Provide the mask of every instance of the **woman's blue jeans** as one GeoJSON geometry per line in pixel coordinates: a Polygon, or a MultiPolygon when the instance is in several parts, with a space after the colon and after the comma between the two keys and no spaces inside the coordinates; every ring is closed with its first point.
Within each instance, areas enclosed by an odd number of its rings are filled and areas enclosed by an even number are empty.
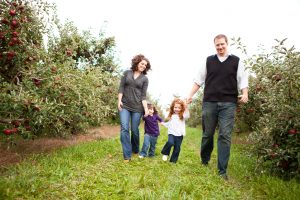
{"type": "Polygon", "coordinates": [[[145,156],[153,157],[155,154],[156,145],[158,137],[153,136],[146,133],[144,136],[144,140],[141,152],[140,151],[140,156],[147,157],[145,156]]]}
{"type": "Polygon", "coordinates": [[[124,159],[127,160],[131,159],[132,153],[136,153],[135,154],[139,153],[139,126],[141,119],[143,113],[137,112],[132,112],[127,110],[123,108],[119,113],[121,126],[120,134],[120,138],[122,146],[123,154],[124,159]]]}
{"type": "Polygon", "coordinates": [[[217,144],[218,150],[217,149],[218,157],[218,168],[219,174],[226,174],[226,172],[230,155],[231,139],[231,134],[233,127],[234,123],[234,119],[236,108],[236,103],[228,102],[203,102],[202,113],[202,123],[203,131],[200,154],[201,158],[203,164],[207,164],[210,160],[214,145],[214,135],[216,127],[218,126],[219,131],[217,144]]]}

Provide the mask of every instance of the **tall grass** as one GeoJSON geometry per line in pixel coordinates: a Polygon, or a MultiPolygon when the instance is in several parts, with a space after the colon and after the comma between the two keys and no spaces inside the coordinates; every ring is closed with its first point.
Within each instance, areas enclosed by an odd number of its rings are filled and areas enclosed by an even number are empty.
{"type": "Polygon", "coordinates": [[[34,155],[21,163],[1,170],[0,185],[0,199],[297,199],[300,195],[300,185],[295,181],[286,182],[277,178],[264,175],[258,175],[254,174],[255,159],[245,155],[245,145],[233,145],[229,169],[229,181],[225,181],[217,176],[216,161],[216,151],[214,150],[211,163],[206,167],[200,165],[199,155],[200,137],[200,129],[187,128],[187,136],[183,139],[182,150],[177,163],[162,162],[160,152],[167,139],[166,129],[162,127],[162,133],[158,140],[155,158],[141,158],[133,157],[131,163],[123,163],[121,147],[118,137],[113,139],[95,141],[59,150],[50,154],[34,155]]]}

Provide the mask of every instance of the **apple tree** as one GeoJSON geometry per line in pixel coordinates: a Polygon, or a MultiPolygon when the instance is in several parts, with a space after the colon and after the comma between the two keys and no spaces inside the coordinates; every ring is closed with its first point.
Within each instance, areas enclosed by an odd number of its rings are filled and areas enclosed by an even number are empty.
{"type": "Polygon", "coordinates": [[[249,93],[249,102],[242,107],[239,116],[241,121],[248,124],[252,131],[250,138],[253,143],[253,151],[258,157],[258,168],[262,167],[273,173],[285,178],[300,177],[300,91],[300,52],[293,47],[288,48],[284,45],[285,40],[280,41],[276,39],[277,43],[273,48],[271,52],[266,53],[264,52],[254,55],[247,60],[246,64],[253,74],[250,80],[249,93]]]}
{"type": "Polygon", "coordinates": [[[115,59],[114,50],[115,43],[113,37],[105,38],[102,33],[96,38],[87,31],[81,34],[72,23],[61,25],[55,14],[55,7],[42,0],[37,1],[31,0],[10,1],[6,0],[0,2],[1,9],[0,16],[0,90],[0,129],[2,133],[1,137],[6,136],[11,139],[21,136],[28,138],[44,135],[66,136],[81,131],[90,126],[100,125],[116,113],[115,99],[117,94],[117,85],[119,73],[115,59]]]}

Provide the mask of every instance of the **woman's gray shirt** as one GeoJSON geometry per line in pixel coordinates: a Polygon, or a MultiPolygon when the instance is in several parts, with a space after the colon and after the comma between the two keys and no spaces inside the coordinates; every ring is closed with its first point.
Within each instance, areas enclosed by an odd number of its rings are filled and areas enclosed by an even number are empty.
{"type": "Polygon", "coordinates": [[[129,70],[125,71],[120,83],[119,92],[123,94],[122,99],[123,106],[121,107],[130,111],[135,112],[144,112],[144,109],[142,103],[143,100],[146,100],[146,96],[148,85],[148,78],[144,74],[140,74],[135,80],[134,78],[134,74],[132,70],[129,70]]]}

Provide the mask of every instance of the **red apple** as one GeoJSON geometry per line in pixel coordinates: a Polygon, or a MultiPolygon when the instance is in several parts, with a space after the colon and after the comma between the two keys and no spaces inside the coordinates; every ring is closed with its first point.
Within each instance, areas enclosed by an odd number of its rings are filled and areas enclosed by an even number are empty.
{"type": "Polygon", "coordinates": [[[262,90],[262,86],[259,84],[257,84],[256,87],[256,91],[259,92],[262,90]]]}
{"type": "Polygon", "coordinates": [[[17,128],[13,128],[12,130],[11,128],[11,133],[17,133],[18,131],[18,129],[17,128]]]}
{"type": "Polygon", "coordinates": [[[292,135],[297,134],[297,130],[295,129],[291,129],[287,132],[292,135]]]}
{"type": "Polygon", "coordinates": [[[57,71],[57,69],[54,65],[51,69],[52,74],[53,73],[56,73],[57,71]]]}
{"type": "Polygon", "coordinates": [[[9,135],[13,133],[12,132],[10,129],[4,129],[3,132],[5,135],[9,135]]]}
{"type": "Polygon", "coordinates": [[[24,6],[19,6],[18,9],[19,10],[22,12],[24,10],[24,6]]]}
{"type": "Polygon", "coordinates": [[[9,13],[9,15],[14,16],[16,15],[16,10],[10,10],[9,13]]]}
{"type": "Polygon", "coordinates": [[[14,53],[16,52],[11,51],[9,52],[7,52],[7,58],[8,60],[12,60],[16,54],[14,53]]]}
{"type": "Polygon", "coordinates": [[[1,22],[2,23],[8,25],[9,23],[10,22],[6,19],[2,19],[1,22]]]}
{"type": "Polygon", "coordinates": [[[72,56],[72,51],[71,50],[67,50],[66,53],[68,56],[72,56]]]}
{"type": "Polygon", "coordinates": [[[16,28],[18,25],[18,21],[15,19],[14,18],[11,22],[11,26],[14,28],[16,28]]]}
{"type": "Polygon", "coordinates": [[[15,127],[19,127],[21,124],[21,122],[16,120],[12,121],[12,123],[15,127]]]}
{"type": "Polygon", "coordinates": [[[37,86],[40,86],[41,85],[41,81],[39,80],[37,81],[36,81],[33,83],[37,86]]]}
{"type": "Polygon", "coordinates": [[[34,78],[32,79],[35,85],[37,86],[41,85],[42,82],[43,81],[37,78],[34,78]]]}
{"type": "Polygon", "coordinates": [[[254,108],[249,108],[245,111],[248,113],[253,113],[255,111],[254,108]]]}
{"type": "Polygon", "coordinates": [[[10,46],[14,46],[15,44],[15,43],[11,41],[7,44],[10,46]]]}
{"type": "Polygon", "coordinates": [[[19,33],[18,35],[18,32],[14,31],[13,33],[12,31],[12,36],[14,37],[18,37],[19,33]]]}
{"type": "Polygon", "coordinates": [[[16,7],[19,5],[15,2],[13,2],[12,5],[16,7]]]}
{"type": "Polygon", "coordinates": [[[18,38],[16,37],[12,37],[11,40],[12,42],[17,43],[19,42],[18,38]]]}
{"type": "Polygon", "coordinates": [[[4,40],[5,38],[4,33],[0,33],[0,40],[4,40]]]}

